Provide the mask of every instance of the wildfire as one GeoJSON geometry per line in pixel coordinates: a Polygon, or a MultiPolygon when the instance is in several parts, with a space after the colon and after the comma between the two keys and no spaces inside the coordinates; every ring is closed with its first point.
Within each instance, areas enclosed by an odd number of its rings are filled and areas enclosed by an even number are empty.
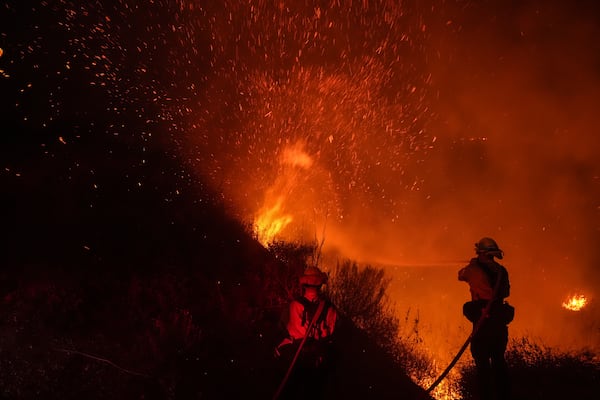
{"type": "MultiPolygon", "coordinates": [[[[431,395],[434,399],[439,400],[458,400],[462,398],[457,382],[458,377],[454,376],[453,378],[449,377],[443,381],[432,391],[431,395]]],[[[422,388],[425,389],[429,387],[434,381],[436,377],[429,377],[427,378],[417,379],[417,381],[422,388]]]]}
{"type": "Polygon", "coordinates": [[[254,224],[254,228],[258,241],[265,246],[273,241],[277,234],[281,232],[286,226],[292,222],[293,218],[291,215],[282,212],[283,197],[279,197],[272,206],[263,208],[256,219],[254,224]]]}
{"type": "Polygon", "coordinates": [[[588,300],[584,295],[580,294],[576,294],[576,295],[571,296],[562,303],[562,307],[568,310],[573,311],[579,311],[585,307],[588,302],[588,300]]]}
{"type": "Polygon", "coordinates": [[[301,144],[297,144],[292,147],[286,148],[282,155],[281,159],[281,163],[291,166],[300,167],[304,169],[309,169],[312,165],[313,161],[309,155],[304,151],[301,144]]]}
{"type": "Polygon", "coordinates": [[[309,154],[304,151],[303,144],[299,142],[283,149],[279,158],[280,169],[275,180],[265,195],[265,200],[254,221],[254,231],[260,243],[266,246],[282,233],[287,226],[294,221],[294,215],[298,216],[294,208],[302,201],[300,191],[306,192],[306,183],[307,171],[311,168],[313,161],[309,154]]]}

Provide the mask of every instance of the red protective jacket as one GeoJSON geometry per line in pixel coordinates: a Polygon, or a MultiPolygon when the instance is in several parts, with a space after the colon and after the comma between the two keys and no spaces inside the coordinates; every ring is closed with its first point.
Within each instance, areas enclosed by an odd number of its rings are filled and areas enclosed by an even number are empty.
{"type": "MultiPolygon", "coordinates": [[[[320,300],[327,302],[320,316],[314,326],[309,337],[316,339],[321,339],[332,335],[334,331],[337,318],[337,312],[331,303],[324,299],[317,297],[311,298],[304,298],[312,303],[315,310],[320,300]]],[[[290,303],[289,310],[289,319],[286,327],[290,338],[294,340],[301,339],[306,335],[306,331],[311,321],[311,317],[305,313],[305,306],[300,299],[295,299],[290,303]]]]}
{"type": "Polygon", "coordinates": [[[498,279],[500,279],[497,296],[498,300],[508,297],[510,293],[510,286],[508,278],[508,273],[503,266],[494,261],[484,263],[473,257],[468,265],[460,270],[458,274],[458,280],[468,282],[472,300],[491,300],[493,296],[493,292],[498,279]]]}

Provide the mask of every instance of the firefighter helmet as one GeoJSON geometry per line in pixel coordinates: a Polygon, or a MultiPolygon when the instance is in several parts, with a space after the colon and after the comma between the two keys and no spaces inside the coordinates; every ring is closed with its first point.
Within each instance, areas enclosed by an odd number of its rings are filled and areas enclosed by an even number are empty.
{"type": "Polygon", "coordinates": [[[478,241],[475,245],[475,250],[477,254],[485,253],[492,256],[502,259],[503,257],[503,252],[498,246],[494,239],[488,237],[484,237],[478,241]]]}
{"type": "Polygon", "coordinates": [[[305,269],[304,273],[300,278],[300,284],[308,286],[320,286],[327,283],[328,278],[327,274],[326,274],[316,267],[309,266],[305,269]]]}

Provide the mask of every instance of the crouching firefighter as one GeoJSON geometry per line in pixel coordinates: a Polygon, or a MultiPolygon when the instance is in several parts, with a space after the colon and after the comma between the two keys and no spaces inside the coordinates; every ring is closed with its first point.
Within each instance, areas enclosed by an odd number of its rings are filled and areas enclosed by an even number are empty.
{"type": "Polygon", "coordinates": [[[297,399],[315,398],[325,398],[326,384],[334,361],[332,336],[335,330],[337,318],[337,310],[327,297],[322,292],[322,286],[327,283],[327,275],[315,267],[307,267],[300,279],[301,295],[292,300],[289,306],[289,315],[285,324],[287,335],[276,348],[275,355],[286,370],[285,374],[273,398],[297,399]]]}
{"type": "Polygon", "coordinates": [[[508,324],[514,319],[514,308],[504,300],[510,293],[510,284],[507,270],[493,259],[503,259],[503,253],[493,239],[485,237],[475,244],[475,250],[477,257],[471,259],[469,264],[458,272],[458,280],[468,282],[472,300],[464,304],[463,313],[473,324],[473,330],[470,348],[476,367],[479,396],[482,400],[496,399],[505,400],[509,397],[509,381],[507,364],[505,360],[505,353],[508,341],[508,324]]]}

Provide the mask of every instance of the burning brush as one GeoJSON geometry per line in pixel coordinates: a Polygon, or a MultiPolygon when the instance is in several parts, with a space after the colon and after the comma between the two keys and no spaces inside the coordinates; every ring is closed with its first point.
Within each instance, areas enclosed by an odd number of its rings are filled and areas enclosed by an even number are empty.
{"type": "Polygon", "coordinates": [[[588,298],[582,294],[575,294],[570,296],[562,302],[562,307],[567,310],[574,311],[581,311],[589,302],[588,298]]]}

